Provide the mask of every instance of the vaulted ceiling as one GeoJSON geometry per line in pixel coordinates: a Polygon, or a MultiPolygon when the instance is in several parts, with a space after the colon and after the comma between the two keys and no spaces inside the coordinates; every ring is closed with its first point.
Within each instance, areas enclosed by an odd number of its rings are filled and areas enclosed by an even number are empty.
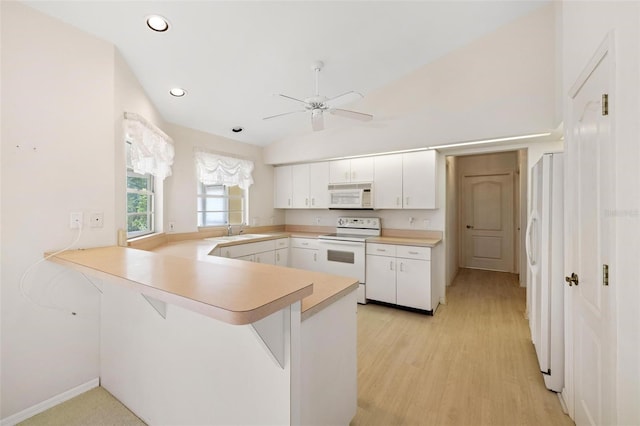
{"type": "MultiPolygon", "coordinates": [[[[254,1],[25,1],[31,6],[114,44],[121,53],[164,118],[169,122],[253,144],[264,145],[297,134],[311,131],[310,112],[302,112],[268,120],[263,117],[300,109],[300,103],[273,95],[280,93],[302,99],[313,95],[315,82],[311,64],[319,59],[325,63],[319,79],[320,94],[331,97],[353,89],[364,95],[400,79],[412,71],[536,9],[550,1],[475,1],[254,1]],[[146,26],[146,18],[154,13],[164,16],[170,22],[170,29],[162,33],[153,32],[146,26]],[[173,86],[187,90],[186,96],[175,98],[168,93],[173,86]],[[232,133],[232,127],[243,127],[242,133],[232,133]]],[[[351,125],[352,119],[332,117],[325,124],[330,127],[351,125]]]]}

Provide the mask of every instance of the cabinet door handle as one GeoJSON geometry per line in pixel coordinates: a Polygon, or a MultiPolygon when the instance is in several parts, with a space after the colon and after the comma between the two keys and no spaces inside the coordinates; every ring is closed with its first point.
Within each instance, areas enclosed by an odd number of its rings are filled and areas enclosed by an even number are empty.
{"type": "Polygon", "coordinates": [[[307,246],[310,244],[306,242],[302,242],[301,245],[303,246],[307,246]]]}
{"type": "Polygon", "coordinates": [[[280,261],[280,253],[276,253],[276,260],[279,261],[280,261]]]}
{"type": "Polygon", "coordinates": [[[309,199],[307,198],[305,198],[305,205],[308,206],[309,204],[309,199]]]}
{"type": "Polygon", "coordinates": [[[386,249],[377,248],[376,251],[381,252],[386,252],[386,249]]]}
{"type": "Polygon", "coordinates": [[[314,262],[317,261],[317,253],[314,253],[314,262]]]}
{"type": "Polygon", "coordinates": [[[401,203],[400,197],[396,197],[396,204],[398,207],[401,203]]]}
{"type": "Polygon", "coordinates": [[[403,262],[401,262],[400,265],[400,272],[403,272],[403,262]]]}
{"type": "Polygon", "coordinates": [[[409,205],[409,201],[410,197],[406,197],[406,200],[405,205],[409,206],[407,205],[409,205]]]}
{"type": "Polygon", "coordinates": [[[413,255],[417,255],[420,253],[416,251],[410,251],[408,253],[413,255]]]}
{"type": "Polygon", "coordinates": [[[390,270],[393,271],[393,261],[390,261],[390,270]]]}
{"type": "Polygon", "coordinates": [[[291,200],[289,197],[287,204],[289,206],[291,206],[291,200]]]}
{"type": "Polygon", "coordinates": [[[315,206],[315,198],[311,198],[311,205],[314,206],[315,206]]]}

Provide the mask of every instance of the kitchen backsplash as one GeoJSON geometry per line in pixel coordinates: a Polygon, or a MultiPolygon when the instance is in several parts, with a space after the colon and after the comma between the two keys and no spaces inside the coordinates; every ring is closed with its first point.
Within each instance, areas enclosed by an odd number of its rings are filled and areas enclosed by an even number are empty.
{"type": "Polygon", "coordinates": [[[444,226],[445,218],[444,209],[430,210],[316,210],[285,210],[285,224],[290,225],[323,226],[327,226],[334,227],[338,217],[343,216],[366,217],[380,217],[382,221],[382,228],[426,230],[444,230],[444,226]]]}

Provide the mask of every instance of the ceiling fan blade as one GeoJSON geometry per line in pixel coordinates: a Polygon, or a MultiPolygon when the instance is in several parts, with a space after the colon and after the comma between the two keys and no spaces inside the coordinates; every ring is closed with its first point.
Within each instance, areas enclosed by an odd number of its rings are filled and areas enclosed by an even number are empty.
{"type": "Polygon", "coordinates": [[[373,115],[344,109],[333,108],[328,111],[332,114],[362,121],[369,121],[373,119],[373,115]]]}
{"type": "Polygon", "coordinates": [[[265,120],[283,116],[296,113],[303,112],[307,112],[304,110],[295,110],[297,111],[292,111],[278,114],[262,118],[265,120]]]}
{"type": "Polygon", "coordinates": [[[276,95],[287,99],[288,99],[296,101],[304,104],[307,105],[307,104],[308,103],[303,100],[292,97],[287,95],[282,94],[278,94],[276,95]]]}
{"type": "Polygon", "coordinates": [[[323,130],[324,128],[324,122],[322,110],[318,109],[314,109],[312,112],[311,117],[311,121],[313,130],[316,131],[323,130]]]}
{"type": "Polygon", "coordinates": [[[344,93],[343,93],[333,97],[326,100],[325,103],[329,106],[341,103],[348,102],[348,98],[354,98],[350,100],[353,101],[359,98],[365,97],[360,93],[356,91],[349,91],[344,93]]]}

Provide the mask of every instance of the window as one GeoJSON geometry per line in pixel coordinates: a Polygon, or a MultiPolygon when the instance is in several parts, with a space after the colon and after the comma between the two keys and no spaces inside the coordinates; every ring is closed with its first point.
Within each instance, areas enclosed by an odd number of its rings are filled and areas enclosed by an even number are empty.
{"type": "Polygon", "coordinates": [[[127,142],[126,146],[127,148],[127,236],[130,238],[148,234],[155,232],[155,217],[154,176],[148,173],[144,174],[134,172],[130,160],[130,148],[131,144],[127,142]]]}
{"type": "Polygon", "coordinates": [[[197,208],[198,222],[198,227],[219,226],[229,224],[240,224],[244,223],[246,201],[246,191],[236,185],[230,186],[215,184],[204,184],[199,181],[198,186],[197,208]]]}

